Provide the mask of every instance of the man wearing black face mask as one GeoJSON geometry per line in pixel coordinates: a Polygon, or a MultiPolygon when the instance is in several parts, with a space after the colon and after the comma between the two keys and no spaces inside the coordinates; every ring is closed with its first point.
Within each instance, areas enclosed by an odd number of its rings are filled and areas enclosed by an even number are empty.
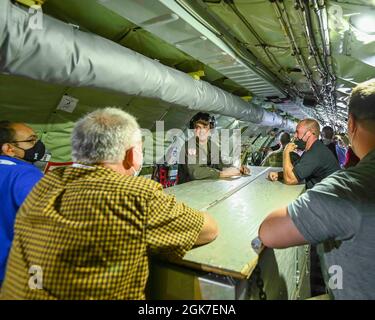
{"type": "MultiPolygon", "coordinates": [[[[285,184],[293,185],[305,181],[306,185],[306,189],[311,189],[314,185],[335,172],[340,169],[338,162],[331,151],[318,139],[320,132],[320,127],[318,122],[313,119],[305,119],[298,123],[296,130],[294,143],[290,143],[285,147],[283,155],[283,173],[270,172],[269,176],[270,180],[275,181],[282,175],[285,184]],[[303,152],[302,156],[294,166],[292,162],[290,154],[297,149],[303,152]]],[[[318,295],[325,292],[324,281],[320,269],[319,259],[315,248],[313,245],[310,252],[311,271],[310,283],[312,295],[318,295]]]]}
{"type": "Polygon", "coordinates": [[[320,131],[319,123],[313,119],[304,119],[298,123],[295,135],[295,141],[288,144],[285,148],[283,156],[283,172],[270,172],[269,177],[270,181],[275,181],[282,177],[285,184],[294,185],[305,181],[307,190],[311,188],[317,183],[336,171],[340,169],[337,159],[333,155],[318,138],[320,131]],[[299,161],[294,166],[291,160],[290,153],[297,149],[304,152],[299,161]]]}
{"type": "Polygon", "coordinates": [[[285,248],[309,243],[318,245],[326,282],[330,288],[331,294],[335,299],[356,300],[375,300],[375,215],[375,190],[374,186],[375,172],[375,78],[358,85],[352,91],[349,102],[348,136],[355,154],[361,160],[357,165],[346,170],[341,170],[333,174],[316,185],[286,207],[276,209],[264,220],[259,230],[259,237],[265,246],[272,248],[285,248]]]}
{"type": "Polygon", "coordinates": [[[26,125],[19,123],[12,123],[8,121],[1,121],[0,124],[0,288],[4,276],[7,259],[13,238],[13,228],[17,211],[35,184],[42,178],[42,174],[40,170],[31,164],[42,158],[45,152],[45,148],[42,142],[37,140],[37,137],[34,131],[26,125]]]}

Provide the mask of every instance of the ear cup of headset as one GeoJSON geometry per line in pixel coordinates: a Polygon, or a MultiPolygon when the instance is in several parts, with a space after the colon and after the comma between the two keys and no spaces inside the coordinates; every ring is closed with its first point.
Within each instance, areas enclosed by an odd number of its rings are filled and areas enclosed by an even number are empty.
{"type": "Polygon", "coordinates": [[[194,129],[194,122],[192,118],[189,123],[189,129],[194,129]]]}
{"type": "Polygon", "coordinates": [[[210,116],[210,128],[213,129],[216,127],[216,120],[214,116],[210,116]]]}
{"type": "Polygon", "coordinates": [[[201,119],[206,121],[209,122],[210,126],[210,129],[212,129],[216,127],[216,120],[214,116],[210,116],[208,113],[204,113],[200,112],[193,116],[189,123],[189,128],[191,129],[195,129],[195,122],[196,122],[201,119]]]}

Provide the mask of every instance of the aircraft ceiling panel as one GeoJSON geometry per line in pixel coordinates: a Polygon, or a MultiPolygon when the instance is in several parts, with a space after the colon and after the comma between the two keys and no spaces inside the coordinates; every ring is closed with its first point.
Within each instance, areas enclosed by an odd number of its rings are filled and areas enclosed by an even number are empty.
{"type": "MultiPolygon", "coordinates": [[[[165,11],[167,0],[153,0],[151,6],[148,0],[133,1],[129,0],[123,1],[102,0],[98,1],[82,0],[78,1],[70,0],[63,1],[49,0],[43,7],[44,12],[64,21],[78,25],[84,30],[90,31],[110,39],[170,66],[185,72],[204,70],[206,74],[202,79],[239,96],[258,94],[267,95],[273,92],[263,88],[263,84],[258,83],[259,88],[250,93],[248,85],[253,85],[252,74],[240,73],[241,66],[230,75],[238,82],[229,79],[223,74],[223,70],[219,72],[210,67],[222,63],[223,69],[230,60],[226,55],[219,56],[206,44],[207,40],[198,36],[197,30],[185,24],[170,11],[165,11]],[[210,62],[202,61],[182,51],[188,48],[208,60],[208,51],[212,53],[210,62]],[[150,32],[152,28],[165,34],[166,39],[179,43],[181,50],[175,43],[171,44],[150,32]],[[124,7],[125,2],[132,2],[141,7],[142,12],[124,7]],[[116,3],[116,8],[108,9],[108,3],[116,3]],[[137,20],[137,24],[129,20],[137,20]]],[[[246,48],[276,77],[281,81],[290,95],[288,103],[295,104],[293,107],[283,108],[298,118],[304,113],[303,109],[299,110],[301,99],[305,97],[312,98],[322,87],[322,80],[316,65],[315,57],[322,58],[323,46],[317,18],[313,6],[309,9],[312,21],[312,33],[315,37],[319,54],[310,55],[308,41],[304,35],[300,12],[294,5],[299,1],[285,1],[276,5],[285,6],[286,12],[294,38],[318,91],[314,92],[301,63],[293,52],[291,44],[277,17],[274,3],[263,1],[234,0],[235,11],[228,1],[179,0],[179,3],[189,4],[195,8],[200,6],[204,9],[196,19],[215,31],[224,25],[237,40],[237,47],[246,48]]],[[[374,59],[375,46],[374,35],[369,35],[367,30],[358,31],[358,27],[353,24],[353,17],[367,15],[374,17],[375,0],[365,0],[337,1],[325,1],[332,66],[332,72],[335,78],[337,105],[330,109],[322,100],[316,107],[309,109],[315,117],[327,123],[331,120],[345,121],[345,107],[350,89],[358,83],[375,76],[374,59]]],[[[230,47],[231,43],[224,37],[225,42],[230,47]]],[[[330,96],[335,95],[333,90],[330,96]]]]}
{"type": "MultiPolygon", "coordinates": [[[[106,7],[152,33],[186,53],[221,73],[236,82],[236,77],[232,74],[250,75],[259,82],[267,85],[269,89],[266,93],[275,96],[284,97],[284,94],[271,83],[265,80],[257,74],[253,72],[250,67],[241,61],[240,57],[229,48],[225,44],[218,36],[214,34],[202,24],[197,23],[188,13],[181,9],[175,2],[167,0],[154,1],[144,8],[140,2],[133,0],[109,0],[101,3],[106,7]],[[236,70],[226,70],[232,67],[236,70]]],[[[252,91],[254,84],[247,84],[239,83],[245,88],[252,91]]],[[[259,95],[264,96],[266,92],[258,92],[259,95]]]]}
{"type": "Polygon", "coordinates": [[[47,0],[43,6],[43,11],[60,20],[79,26],[81,29],[93,32],[101,36],[114,41],[118,41],[120,39],[136,26],[129,21],[109,10],[104,10],[100,3],[90,0],[63,0],[65,1],[47,0]]]}

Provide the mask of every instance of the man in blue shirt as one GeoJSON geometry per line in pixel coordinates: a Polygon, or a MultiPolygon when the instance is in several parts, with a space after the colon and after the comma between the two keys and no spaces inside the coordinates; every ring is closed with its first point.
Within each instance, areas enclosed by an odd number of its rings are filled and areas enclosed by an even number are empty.
{"type": "Polygon", "coordinates": [[[24,124],[18,123],[12,123],[8,121],[1,121],[0,124],[0,287],[3,280],[8,256],[13,238],[13,229],[17,211],[33,187],[42,177],[41,171],[36,167],[31,164],[42,158],[45,152],[45,148],[42,142],[38,140],[37,136],[33,130],[24,124]]]}

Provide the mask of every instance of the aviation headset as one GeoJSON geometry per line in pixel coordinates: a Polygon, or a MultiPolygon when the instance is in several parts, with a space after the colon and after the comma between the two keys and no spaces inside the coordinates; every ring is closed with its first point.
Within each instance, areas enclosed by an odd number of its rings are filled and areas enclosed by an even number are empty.
{"type": "Polygon", "coordinates": [[[195,129],[195,123],[200,120],[202,120],[206,122],[209,122],[210,126],[210,129],[212,129],[216,127],[216,120],[214,116],[211,116],[207,113],[200,112],[198,113],[192,117],[189,123],[189,128],[191,129],[195,129]]]}

